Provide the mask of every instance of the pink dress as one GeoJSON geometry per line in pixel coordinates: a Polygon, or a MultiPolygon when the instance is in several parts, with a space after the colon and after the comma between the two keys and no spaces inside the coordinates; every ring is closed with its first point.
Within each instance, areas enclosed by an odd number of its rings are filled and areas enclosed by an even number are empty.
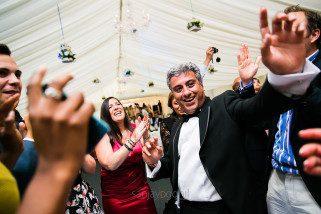
{"type": "MultiPolygon", "coordinates": [[[[101,168],[101,184],[103,207],[106,214],[121,214],[125,213],[136,214],[156,214],[156,210],[152,194],[145,175],[145,165],[142,158],[142,147],[139,141],[119,168],[113,171],[109,171],[104,168],[101,168]]],[[[121,144],[115,140],[112,148],[114,152],[121,148],[121,144]]]]}

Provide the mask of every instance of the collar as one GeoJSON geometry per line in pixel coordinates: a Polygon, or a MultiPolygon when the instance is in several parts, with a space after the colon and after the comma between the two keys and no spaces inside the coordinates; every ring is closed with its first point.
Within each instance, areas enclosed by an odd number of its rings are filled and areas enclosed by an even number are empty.
{"type": "Polygon", "coordinates": [[[197,108],[193,114],[187,114],[183,115],[183,120],[184,122],[188,122],[189,119],[194,117],[198,117],[199,113],[201,112],[201,108],[198,108],[198,110],[197,108]]]}
{"type": "Polygon", "coordinates": [[[317,50],[312,54],[308,57],[306,58],[310,61],[313,62],[317,56],[319,52],[319,49],[317,50]]]}
{"type": "Polygon", "coordinates": [[[25,138],[22,139],[25,140],[34,142],[34,139],[29,137],[25,137],[25,138]]]}

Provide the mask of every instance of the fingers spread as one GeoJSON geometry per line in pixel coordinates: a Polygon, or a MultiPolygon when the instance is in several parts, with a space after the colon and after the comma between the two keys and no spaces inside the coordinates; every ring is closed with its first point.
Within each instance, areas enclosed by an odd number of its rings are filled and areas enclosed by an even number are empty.
{"type": "Polygon", "coordinates": [[[51,87],[52,87],[58,90],[62,90],[68,82],[72,80],[73,78],[72,76],[68,74],[69,75],[65,75],[61,76],[53,81],[49,84],[50,86],[51,87]]]}
{"type": "Polygon", "coordinates": [[[268,20],[267,9],[265,8],[261,8],[260,11],[260,30],[262,38],[264,38],[266,34],[269,34],[270,32],[268,24],[268,20]]]}
{"type": "Polygon", "coordinates": [[[263,58],[269,58],[269,57],[271,54],[270,48],[271,42],[271,35],[269,34],[265,34],[265,35],[262,41],[261,48],[261,54],[263,58]]]}
{"type": "Polygon", "coordinates": [[[287,15],[284,13],[278,13],[273,17],[272,24],[272,34],[277,33],[281,31],[283,27],[283,21],[286,21],[287,19],[287,15]]]}
{"type": "Polygon", "coordinates": [[[41,84],[46,72],[46,69],[42,67],[30,78],[29,83],[27,86],[27,89],[28,103],[29,108],[33,106],[38,104],[38,100],[41,98],[42,94],[42,89],[41,84]]]}
{"type": "Polygon", "coordinates": [[[262,60],[262,56],[258,56],[256,59],[255,64],[256,68],[258,69],[260,64],[262,60]]]}

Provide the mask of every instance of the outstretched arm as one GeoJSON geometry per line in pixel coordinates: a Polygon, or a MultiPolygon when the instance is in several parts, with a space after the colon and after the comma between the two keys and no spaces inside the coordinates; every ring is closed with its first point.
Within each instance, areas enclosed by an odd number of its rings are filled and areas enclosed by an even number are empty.
{"type": "Polygon", "coordinates": [[[212,59],[213,59],[214,51],[212,47],[208,47],[206,51],[206,56],[203,64],[207,67],[212,59]]]}

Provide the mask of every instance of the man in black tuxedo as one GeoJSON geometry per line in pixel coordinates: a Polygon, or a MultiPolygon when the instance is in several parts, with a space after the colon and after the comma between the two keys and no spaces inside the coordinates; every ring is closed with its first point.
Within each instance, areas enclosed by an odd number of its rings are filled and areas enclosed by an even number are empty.
{"type": "MultiPolygon", "coordinates": [[[[273,20],[273,28],[271,33],[268,26],[267,15],[267,10],[263,8],[260,12],[260,26],[262,37],[261,53],[263,62],[270,70],[268,80],[259,94],[252,98],[243,101],[235,92],[228,91],[212,100],[205,96],[201,76],[198,68],[192,63],[184,64],[170,70],[167,76],[167,83],[177,101],[187,115],[186,117],[175,124],[172,131],[169,150],[163,158],[161,149],[151,142],[147,142],[143,149],[143,157],[145,161],[153,171],[148,173],[150,177],[158,178],[171,177],[173,188],[173,199],[181,213],[249,213],[253,212],[250,199],[252,193],[251,180],[248,163],[244,147],[244,128],[280,113],[293,106],[297,101],[290,98],[304,95],[310,83],[320,71],[309,62],[305,61],[305,55],[301,51],[304,47],[303,39],[305,34],[305,26],[300,25],[292,29],[292,25],[295,19],[282,13],[278,14],[273,20]],[[298,77],[301,83],[296,85],[298,77]],[[282,91],[285,96],[276,91],[282,91]],[[283,74],[289,74],[285,78],[283,74]]],[[[242,83],[247,84],[252,80],[253,74],[242,75],[242,83]]],[[[170,212],[175,213],[174,208],[170,212]]]]}

